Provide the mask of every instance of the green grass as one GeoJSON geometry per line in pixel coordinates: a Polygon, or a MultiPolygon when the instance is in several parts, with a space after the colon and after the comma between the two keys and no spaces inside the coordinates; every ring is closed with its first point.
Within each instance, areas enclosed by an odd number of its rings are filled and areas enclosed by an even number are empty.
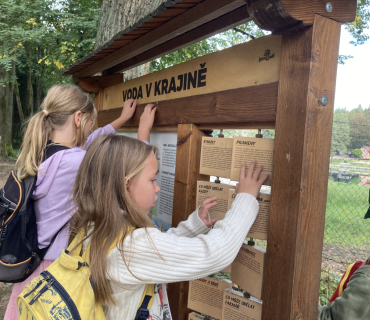
{"type": "Polygon", "coordinates": [[[325,244],[335,244],[343,246],[352,245],[350,246],[361,247],[370,246],[369,236],[370,226],[370,220],[364,220],[363,218],[369,206],[368,200],[369,196],[369,188],[361,186],[358,186],[359,179],[357,177],[351,184],[331,181],[328,182],[328,191],[325,226],[325,244]]]}

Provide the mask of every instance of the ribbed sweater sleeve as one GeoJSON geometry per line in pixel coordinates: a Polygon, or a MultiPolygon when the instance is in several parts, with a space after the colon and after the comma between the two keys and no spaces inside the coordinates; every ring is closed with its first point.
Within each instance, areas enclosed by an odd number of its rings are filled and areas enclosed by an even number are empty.
{"type": "Polygon", "coordinates": [[[200,234],[204,234],[208,233],[211,229],[205,226],[201,219],[199,218],[199,214],[198,212],[199,208],[197,208],[197,210],[191,214],[187,220],[185,221],[180,222],[178,226],[175,228],[170,228],[166,233],[169,235],[174,235],[178,237],[187,237],[191,238],[196,236],[200,234]]]}
{"type": "MultiPolygon", "coordinates": [[[[148,236],[144,229],[137,229],[132,234],[132,244],[130,248],[131,236],[127,237],[124,242],[124,255],[130,271],[129,272],[118,248],[113,249],[107,258],[107,271],[111,278],[121,284],[166,283],[191,280],[206,276],[219,271],[231,264],[235,258],[250,228],[255,220],[259,207],[257,200],[252,195],[245,193],[239,193],[223,220],[217,222],[207,234],[199,234],[192,238],[178,235],[173,231],[169,233],[163,233],[156,229],[148,229],[148,236]]],[[[194,215],[199,215],[196,210],[187,220],[195,219],[194,215]]]]}

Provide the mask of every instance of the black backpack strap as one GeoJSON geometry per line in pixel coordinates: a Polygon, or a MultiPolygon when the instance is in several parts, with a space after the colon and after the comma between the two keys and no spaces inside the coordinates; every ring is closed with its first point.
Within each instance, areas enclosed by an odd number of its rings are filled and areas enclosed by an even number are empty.
{"type": "Polygon", "coordinates": [[[44,155],[43,161],[47,160],[50,157],[59,151],[65,150],[70,148],[67,147],[59,144],[55,144],[50,140],[48,140],[44,155]]]}
{"type": "Polygon", "coordinates": [[[145,296],[141,305],[138,310],[136,315],[135,320],[147,320],[149,316],[149,312],[148,307],[150,301],[152,297],[151,295],[145,295],[145,296]]]}

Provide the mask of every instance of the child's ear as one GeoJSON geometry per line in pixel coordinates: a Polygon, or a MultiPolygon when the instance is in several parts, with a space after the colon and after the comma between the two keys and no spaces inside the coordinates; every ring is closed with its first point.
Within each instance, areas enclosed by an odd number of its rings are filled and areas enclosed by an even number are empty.
{"type": "Polygon", "coordinates": [[[75,120],[76,127],[77,129],[80,128],[81,124],[81,119],[82,115],[81,111],[77,111],[74,116],[75,120]]]}
{"type": "Polygon", "coordinates": [[[131,183],[131,180],[129,179],[126,180],[125,178],[126,186],[127,190],[128,189],[131,183]]]}

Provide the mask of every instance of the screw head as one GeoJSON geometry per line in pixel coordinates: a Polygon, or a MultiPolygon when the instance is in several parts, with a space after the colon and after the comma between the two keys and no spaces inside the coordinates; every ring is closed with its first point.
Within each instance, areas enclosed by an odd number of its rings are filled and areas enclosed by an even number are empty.
{"type": "Polygon", "coordinates": [[[326,5],[326,10],[328,13],[332,12],[333,8],[333,6],[331,2],[327,2],[326,5]]]}
{"type": "Polygon", "coordinates": [[[326,96],[322,96],[324,97],[321,97],[320,101],[322,105],[322,106],[326,106],[328,103],[328,98],[326,96]]]}

